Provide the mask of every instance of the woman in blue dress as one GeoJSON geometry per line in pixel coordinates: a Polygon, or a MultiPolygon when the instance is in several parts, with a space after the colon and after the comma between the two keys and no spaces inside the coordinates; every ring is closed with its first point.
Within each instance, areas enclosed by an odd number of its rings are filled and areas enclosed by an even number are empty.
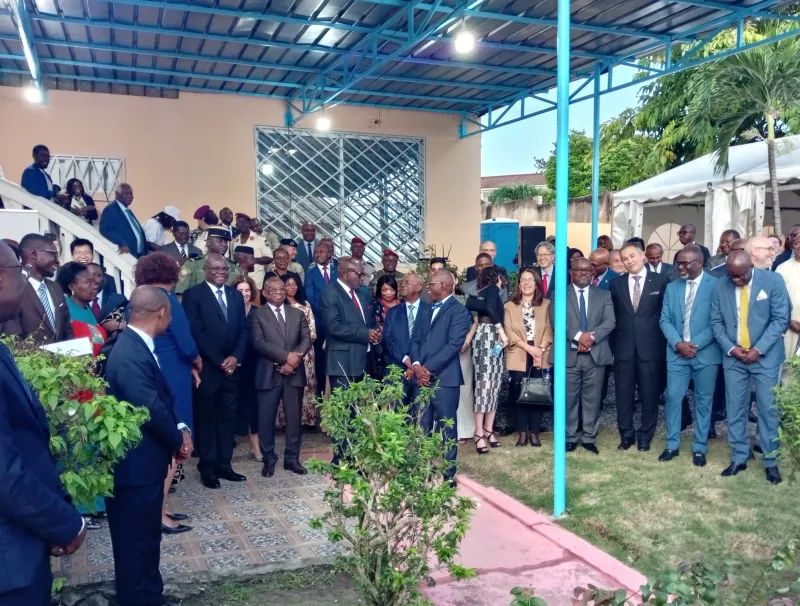
{"type": "MultiPolygon", "coordinates": [[[[156,252],[143,257],[136,263],[134,280],[138,286],[148,285],[160,288],[165,291],[170,301],[171,309],[171,322],[165,333],[155,339],[155,353],[165,379],[174,394],[174,409],[177,417],[193,431],[192,394],[193,381],[199,381],[199,371],[202,365],[198,349],[192,337],[188,320],[180,302],[172,292],[179,279],[179,265],[174,259],[163,253],[156,252]]],[[[179,523],[188,518],[183,514],[172,514],[167,510],[166,497],[174,476],[182,477],[182,468],[173,460],[165,485],[165,495],[164,508],[162,515],[162,533],[173,534],[190,530],[189,526],[179,523]]]]}

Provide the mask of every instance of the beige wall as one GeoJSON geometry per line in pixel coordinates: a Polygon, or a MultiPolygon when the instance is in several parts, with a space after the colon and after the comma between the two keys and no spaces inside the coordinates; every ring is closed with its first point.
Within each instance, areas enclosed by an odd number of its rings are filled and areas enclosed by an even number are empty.
{"type": "MultiPolygon", "coordinates": [[[[231,95],[181,93],[179,100],[103,94],[50,91],[48,105],[33,106],[22,99],[21,89],[0,87],[0,165],[9,179],[18,183],[23,169],[31,162],[30,151],[35,144],[47,144],[53,154],[120,157],[126,162],[126,177],[135,190],[134,211],[142,221],[170,203],[180,208],[182,217],[194,226],[191,216],[196,207],[207,203],[217,210],[224,206],[250,213],[255,213],[255,184],[254,125],[283,126],[284,102],[231,95]]],[[[427,244],[452,246],[451,257],[461,268],[471,263],[479,238],[480,208],[474,201],[480,197],[480,135],[458,139],[459,117],[443,114],[381,109],[380,125],[373,127],[377,109],[339,106],[327,111],[333,130],[424,137],[426,142],[427,244]]],[[[298,126],[313,127],[313,119],[307,119],[298,126]]]]}

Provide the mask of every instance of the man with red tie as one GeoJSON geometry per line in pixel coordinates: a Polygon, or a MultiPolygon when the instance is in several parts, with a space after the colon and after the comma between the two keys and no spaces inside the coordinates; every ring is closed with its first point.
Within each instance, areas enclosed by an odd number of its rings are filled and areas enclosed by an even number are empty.
{"type": "Polygon", "coordinates": [[[553,300],[554,284],[555,277],[554,272],[555,247],[550,242],[544,241],[537,245],[535,250],[537,262],[537,266],[535,269],[542,279],[544,296],[549,299],[553,300]]]}

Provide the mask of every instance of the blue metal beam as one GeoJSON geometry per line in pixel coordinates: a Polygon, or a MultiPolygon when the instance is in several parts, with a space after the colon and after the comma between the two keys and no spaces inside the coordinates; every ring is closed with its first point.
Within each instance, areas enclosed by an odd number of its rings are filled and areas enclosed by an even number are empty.
{"type": "Polygon", "coordinates": [[[596,247],[598,235],[599,203],[600,175],[600,114],[601,66],[597,63],[595,66],[593,100],[593,145],[592,168],[592,184],[591,245],[592,250],[596,247]]]}
{"type": "Polygon", "coordinates": [[[729,12],[737,15],[770,19],[795,21],[800,20],[800,17],[792,15],[785,15],[764,10],[755,5],[745,7],[728,4],[711,0],[674,0],[677,2],[688,5],[698,7],[729,12]]]}
{"type": "Polygon", "coordinates": [[[45,92],[42,81],[39,59],[36,51],[31,28],[31,24],[28,11],[24,0],[9,0],[8,2],[15,25],[19,35],[19,40],[22,46],[24,55],[24,59],[28,66],[29,71],[34,86],[41,92],[43,100],[45,92]]]}

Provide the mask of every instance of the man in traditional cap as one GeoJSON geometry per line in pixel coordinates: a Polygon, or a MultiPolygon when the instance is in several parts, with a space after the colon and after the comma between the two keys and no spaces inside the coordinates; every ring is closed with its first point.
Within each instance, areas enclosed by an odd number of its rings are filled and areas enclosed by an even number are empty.
{"type": "Polygon", "coordinates": [[[396,252],[390,249],[385,249],[383,252],[382,262],[383,268],[374,274],[369,286],[370,291],[373,292],[377,285],[377,281],[381,276],[388,275],[394,277],[398,283],[400,282],[405,275],[405,274],[396,270],[399,258],[396,252]]]}
{"type": "Polygon", "coordinates": [[[364,256],[366,248],[366,242],[360,237],[356,236],[351,241],[351,257],[362,264],[364,274],[362,278],[362,285],[366,287],[371,283],[374,274],[376,270],[375,266],[365,260],[364,256]]]}
{"type": "Polygon", "coordinates": [[[267,243],[263,236],[256,234],[251,231],[251,218],[247,215],[243,213],[236,213],[236,228],[240,232],[238,236],[234,238],[232,246],[248,246],[254,249],[254,269],[250,272],[250,276],[254,281],[260,289],[264,280],[265,266],[272,262],[273,252],[271,248],[267,243]]]}
{"type": "MultiPolygon", "coordinates": [[[[209,227],[206,231],[206,253],[200,258],[189,259],[180,269],[180,280],[176,288],[176,294],[181,295],[188,289],[205,281],[204,264],[209,254],[220,254],[225,258],[231,238],[227,229],[218,227],[209,227]]],[[[245,274],[238,265],[226,258],[229,272],[227,283],[229,286],[237,276],[245,274]]]]}
{"type": "Polygon", "coordinates": [[[198,221],[198,227],[190,232],[189,243],[201,249],[205,248],[206,231],[211,226],[216,226],[219,221],[215,212],[211,209],[209,205],[203,205],[197,209],[193,215],[193,218],[198,221]]]}
{"type": "Polygon", "coordinates": [[[254,270],[254,249],[249,246],[238,245],[234,247],[233,257],[235,262],[246,275],[250,275],[254,270]]]}
{"type": "MultiPolygon", "coordinates": [[[[305,281],[305,269],[298,263],[295,260],[297,253],[297,244],[295,240],[291,239],[281,239],[279,248],[286,250],[289,255],[290,262],[287,269],[289,272],[297,274],[300,277],[301,281],[305,281]]],[[[274,261],[266,267],[266,272],[276,272],[276,267],[274,261]]]]}

